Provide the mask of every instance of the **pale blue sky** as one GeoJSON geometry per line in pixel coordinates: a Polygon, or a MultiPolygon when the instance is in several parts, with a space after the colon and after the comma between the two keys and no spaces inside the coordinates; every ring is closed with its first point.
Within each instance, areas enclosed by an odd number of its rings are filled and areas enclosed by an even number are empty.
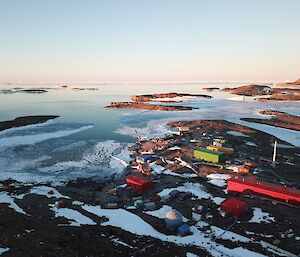
{"type": "Polygon", "coordinates": [[[233,81],[278,80],[295,79],[300,77],[300,27],[300,0],[157,0],[6,0],[0,0],[0,81],[103,81],[107,80],[124,81],[153,80],[182,81],[225,80],[233,81]]]}

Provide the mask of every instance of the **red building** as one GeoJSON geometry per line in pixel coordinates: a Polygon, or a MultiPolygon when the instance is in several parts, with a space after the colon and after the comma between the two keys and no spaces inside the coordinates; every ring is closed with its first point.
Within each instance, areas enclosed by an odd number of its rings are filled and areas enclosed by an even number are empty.
{"type": "Polygon", "coordinates": [[[235,192],[261,195],[270,198],[282,201],[287,202],[294,205],[300,205],[300,190],[289,188],[285,186],[273,184],[261,181],[255,180],[251,180],[235,178],[230,178],[228,181],[228,192],[235,192]]]}
{"type": "Polygon", "coordinates": [[[127,177],[126,180],[127,185],[132,187],[136,189],[141,191],[145,191],[147,189],[151,188],[153,186],[153,182],[150,180],[144,177],[140,176],[136,176],[132,175],[127,177]]]}
{"type": "Polygon", "coordinates": [[[230,214],[233,216],[237,217],[241,217],[247,210],[248,209],[248,205],[245,201],[234,198],[228,198],[221,203],[220,208],[221,210],[230,214]]]}

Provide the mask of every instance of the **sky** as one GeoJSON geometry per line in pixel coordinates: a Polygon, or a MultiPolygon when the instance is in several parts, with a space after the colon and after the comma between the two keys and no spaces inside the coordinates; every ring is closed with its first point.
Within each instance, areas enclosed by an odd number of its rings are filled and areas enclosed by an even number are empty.
{"type": "Polygon", "coordinates": [[[300,77],[300,14],[300,0],[87,0],[0,0],[0,82],[93,81],[277,81],[294,80],[300,77]]]}

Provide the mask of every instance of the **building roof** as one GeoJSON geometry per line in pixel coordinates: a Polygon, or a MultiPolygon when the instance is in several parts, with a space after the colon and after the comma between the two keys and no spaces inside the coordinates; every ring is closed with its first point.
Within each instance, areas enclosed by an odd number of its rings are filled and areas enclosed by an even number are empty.
{"type": "Polygon", "coordinates": [[[129,182],[134,184],[141,185],[149,183],[153,182],[152,181],[146,178],[139,176],[131,175],[133,176],[129,176],[126,178],[126,182],[129,182]]]}
{"type": "Polygon", "coordinates": [[[245,185],[252,186],[280,193],[291,195],[296,197],[300,197],[300,190],[283,186],[284,185],[279,185],[261,181],[254,179],[245,179],[235,178],[231,178],[227,181],[245,185]]]}
{"type": "Polygon", "coordinates": [[[223,155],[225,154],[222,152],[217,151],[209,150],[205,148],[197,148],[196,151],[204,152],[207,153],[220,156],[223,155]]]}
{"type": "Polygon", "coordinates": [[[247,202],[242,200],[240,200],[236,198],[229,198],[225,200],[220,204],[223,206],[229,206],[237,208],[243,208],[247,206],[247,202]]]}
{"type": "Polygon", "coordinates": [[[142,154],[137,157],[140,159],[142,159],[146,161],[153,161],[157,159],[157,158],[152,155],[148,154],[142,154]]]}

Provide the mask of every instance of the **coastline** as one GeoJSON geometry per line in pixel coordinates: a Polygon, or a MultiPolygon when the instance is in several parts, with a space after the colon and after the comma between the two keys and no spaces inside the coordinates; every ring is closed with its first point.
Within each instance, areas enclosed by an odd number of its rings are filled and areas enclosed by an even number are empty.
{"type": "Polygon", "coordinates": [[[24,126],[37,124],[46,122],[49,120],[55,119],[59,117],[60,116],[54,115],[38,115],[34,116],[28,116],[18,117],[12,120],[6,121],[0,121],[0,131],[3,131],[8,129],[20,127],[24,126]]]}

